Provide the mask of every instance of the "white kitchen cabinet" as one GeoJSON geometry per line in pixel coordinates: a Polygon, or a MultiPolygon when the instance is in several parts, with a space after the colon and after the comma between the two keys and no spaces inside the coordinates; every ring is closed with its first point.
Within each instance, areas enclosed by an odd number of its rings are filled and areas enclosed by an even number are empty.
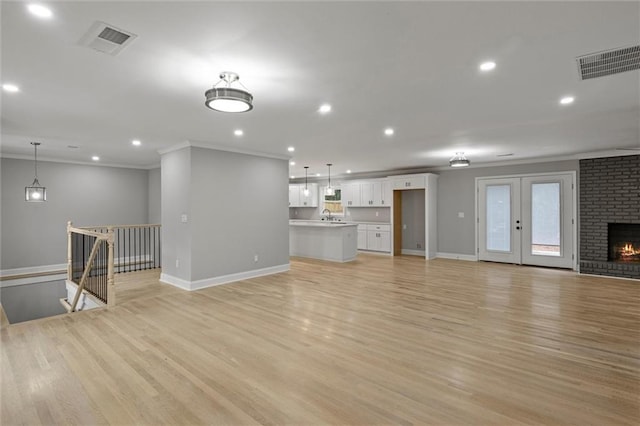
{"type": "Polygon", "coordinates": [[[391,252],[391,238],[390,225],[386,224],[361,224],[358,228],[358,249],[365,250],[385,252],[391,252]],[[366,242],[365,239],[365,234],[366,236],[366,242]]]}
{"type": "Polygon", "coordinates": [[[360,205],[366,207],[374,206],[374,201],[375,195],[374,186],[375,184],[371,182],[361,182],[360,185],[360,205]]]}
{"type": "Polygon", "coordinates": [[[307,195],[304,194],[305,187],[304,183],[299,185],[299,191],[300,207],[318,207],[318,185],[314,183],[315,184],[308,184],[307,187],[310,193],[307,195]]]}
{"type": "Polygon", "coordinates": [[[384,180],[380,182],[380,194],[379,205],[384,207],[384,205],[388,207],[392,205],[393,193],[391,182],[388,180],[384,180]]]}
{"type": "Polygon", "coordinates": [[[318,187],[316,183],[312,184],[308,184],[307,186],[309,190],[309,195],[305,197],[304,193],[305,185],[303,184],[293,184],[289,185],[289,207],[318,207],[318,187]]]}
{"type": "Polygon", "coordinates": [[[358,235],[357,240],[357,246],[358,250],[366,250],[367,248],[367,225],[361,224],[359,224],[357,230],[358,235]]]}
{"type": "Polygon", "coordinates": [[[361,204],[361,194],[360,183],[342,183],[341,186],[342,191],[341,193],[342,205],[348,207],[359,207],[361,204]]]}
{"type": "Polygon", "coordinates": [[[425,178],[422,176],[395,176],[393,179],[393,190],[423,189],[425,188],[425,178]]]}
{"type": "Polygon", "coordinates": [[[300,194],[299,185],[298,185],[292,184],[294,185],[289,185],[289,207],[299,207],[300,201],[300,194]]]}
{"type": "Polygon", "coordinates": [[[354,182],[342,185],[343,191],[343,205],[350,207],[387,207],[391,205],[392,194],[390,181],[386,180],[374,180],[370,181],[366,181],[354,182]]]}

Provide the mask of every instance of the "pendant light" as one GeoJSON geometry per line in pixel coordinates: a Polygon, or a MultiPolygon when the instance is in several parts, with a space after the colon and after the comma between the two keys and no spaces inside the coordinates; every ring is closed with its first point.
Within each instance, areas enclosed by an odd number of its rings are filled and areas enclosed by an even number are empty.
{"type": "Polygon", "coordinates": [[[327,163],[328,169],[328,185],[325,191],[325,194],[331,196],[335,195],[335,192],[331,185],[331,179],[330,170],[332,165],[331,163],[327,163]]]}
{"type": "Polygon", "coordinates": [[[303,191],[303,195],[306,197],[308,197],[310,192],[309,193],[308,184],[308,170],[309,166],[304,166],[305,172],[305,187],[303,191]]]}
{"type": "Polygon", "coordinates": [[[46,188],[40,185],[37,175],[37,147],[42,144],[38,142],[30,142],[34,146],[35,172],[35,177],[33,183],[29,186],[25,187],[25,200],[29,202],[42,202],[46,201],[46,188]]]}
{"type": "Polygon", "coordinates": [[[210,89],[205,92],[206,99],[205,104],[210,109],[221,112],[226,112],[237,113],[250,111],[253,107],[252,103],[253,97],[248,91],[241,89],[231,87],[232,83],[237,82],[240,86],[245,87],[239,81],[238,74],[231,72],[222,72],[220,75],[220,80],[210,89]],[[215,87],[224,82],[226,82],[226,86],[222,87],[215,87]]]}
{"type": "Polygon", "coordinates": [[[470,165],[470,161],[464,156],[464,152],[457,152],[455,156],[450,159],[450,167],[466,167],[470,165]]]}

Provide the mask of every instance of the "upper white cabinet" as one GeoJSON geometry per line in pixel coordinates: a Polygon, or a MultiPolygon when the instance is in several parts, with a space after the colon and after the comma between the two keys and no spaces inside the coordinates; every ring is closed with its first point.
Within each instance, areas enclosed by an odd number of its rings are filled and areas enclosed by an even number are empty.
{"type": "Polygon", "coordinates": [[[343,190],[342,194],[343,204],[348,207],[387,207],[391,205],[392,194],[390,181],[386,180],[358,181],[360,182],[343,183],[341,186],[343,190]]]}
{"type": "Polygon", "coordinates": [[[299,185],[289,185],[289,207],[298,207],[300,202],[300,194],[299,185]]]}
{"type": "Polygon", "coordinates": [[[289,185],[289,207],[318,207],[318,186],[315,182],[307,185],[309,192],[308,196],[304,194],[305,184],[293,184],[289,185]]]}
{"type": "Polygon", "coordinates": [[[343,182],[341,185],[342,192],[341,193],[341,197],[343,206],[350,207],[359,207],[361,202],[361,196],[360,183],[351,183],[343,182]]]}
{"type": "Polygon", "coordinates": [[[396,190],[425,189],[425,176],[415,176],[407,175],[405,176],[393,176],[393,189],[396,190]]]}

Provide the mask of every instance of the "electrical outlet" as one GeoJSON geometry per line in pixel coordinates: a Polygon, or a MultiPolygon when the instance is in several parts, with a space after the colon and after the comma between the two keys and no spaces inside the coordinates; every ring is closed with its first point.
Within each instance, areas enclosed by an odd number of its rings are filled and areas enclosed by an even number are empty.
{"type": "Polygon", "coordinates": [[[458,218],[464,218],[465,216],[464,212],[458,212],[458,218]]]}
{"type": "Polygon", "coordinates": [[[379,213],[377,210],[375,213],[376,218],[377,217],[379,217],[379,213]]]}
{"type": "Polygon", "coordinates": [[[179,268],[179,259],[176,259],[175,263],[175,267],[178,268],[179,268]]]}
{"type": "Polygon", "coordinates": [[[256,264],[259,260],[259,258],[258,254],[255,254],[254,257],[254,262],[256,262],[256,264]]]}
{"type": "Polygon", "coordinates": [[[188,222],[188,218],[187,214],[182,214],[181,217],[181,221],[182,223],[186,223],[188,222]]]}

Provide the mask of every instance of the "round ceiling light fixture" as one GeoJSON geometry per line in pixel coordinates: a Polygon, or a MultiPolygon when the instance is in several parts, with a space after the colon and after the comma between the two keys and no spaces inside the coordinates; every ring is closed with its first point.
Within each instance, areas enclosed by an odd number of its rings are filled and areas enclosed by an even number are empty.
{"type": "Polygon", "coordinates": [[[249,111],[253,109],[253,96],[246,90],[231,87],[232,83],[237,83],[245,89],[243,85],[239,82],[239,78],[238,74],[231,72],[222,72],[220,75],[220,80],[210,89],[205,92],[205,105],[209,108],[215,111],[237,113],[249,111]],[[222,87],[216,87],[221,84],[227,83],[222,87]]]}
{"type": "Polygon", "coordinates": [[[454,157],[453,156],[450,160],[450,167],[466,167],[470,165],[470,161],[464,156],[464,152],[457,152],[454,157]]]}

